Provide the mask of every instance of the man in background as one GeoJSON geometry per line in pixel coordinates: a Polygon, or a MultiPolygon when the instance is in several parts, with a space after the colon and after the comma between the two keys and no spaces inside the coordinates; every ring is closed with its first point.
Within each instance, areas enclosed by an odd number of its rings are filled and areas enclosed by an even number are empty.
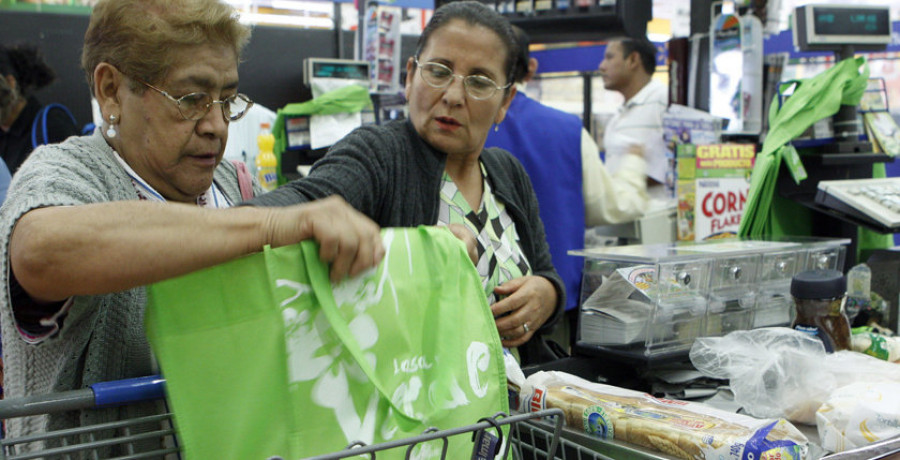
{"type": "Polygon", "coordinates": [[[623,107],[610,120],[605,128],[604,140],[605,160],[609,171],[614,174],[622,168],[623,160],[630,149],[640,145],[643,149],[648,166],[647,175],[650,195],[654,198],[666,199],[666,174],[670,168],[663,139],[662,116],[668,105],[668,90],[664,84],[652,79],[656,64],[656,47],[646,39],[623,38],[611,39],[607,44],[604,57],[599,68],[606,89],[621,93],[625,100],[623,107]]]}
{"type": "Polygon", "coordinates": [[[618,173],[611,177],[600,159],[597,145],[583,126],[579,117],[544,105],[525,95],[525,85],[536,73],[538,62],[529,55],[529,39],[523,30],[514,26],[519,49],[514,77],[518,91],[507,112],[505,120],[489,133],[485,147],[500,147],[511,152],[523,165],[533,184],[540,208],[540,215],[544,224],[553,264],[564,281],[567,295],[566,314],[567,321],[562,321],[563,328],[552,335],[565,347],[571,346],[578,314],[583,258],[568,255],[568,251],[583,249],[585,227],[632,221],[643,215],[648,200],[645,175],[647,165],[639,147],[621,159],[618,173]]]}

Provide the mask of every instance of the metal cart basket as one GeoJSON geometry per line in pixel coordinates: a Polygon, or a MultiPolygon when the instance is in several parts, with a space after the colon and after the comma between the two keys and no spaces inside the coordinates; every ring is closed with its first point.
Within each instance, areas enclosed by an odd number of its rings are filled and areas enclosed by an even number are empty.
{"type": "Polygon", "coordinates": [[[139,378],[99,383],[87,388],[46,395],[38,395],[0,401],[0,420],[6,421],[11,418],[59,413],[84,409],[101,409],[158,400],[160,409],[157,414],[75,428],[51,431],[15,438],[0,439],[0,460],[12,459],[57,458],[63,459],[78,458],[98,459],[107,458],[114,452],[117,457],[135,459],[177,457],[178,448],[171,420],[171,414],[165,406],[164,380],[157,375],[139,378]],[[139,448],[155,440],[156,448],[147,450],[139,448]]]}
{"type": "MultiPolygon", "coordinates": [[[[176,459],[181,458],[171,414],[165,404],[164,379],[158,376],[145,377],[97,384],[85,389],[0,401],[0,420],[29,416],[35,416],[77,410],[100,410],[150,401],[158,401],[159,413],[130,419],[0,440],[0,460],[47,458],[72,459],[142,459],[153,458],[176,459]],[[155,447],[149,450],[138,448],[149,442],[155,447]]],[[[426,442],[443,442],[445,459],[447,439],[453,436],[467,436],[473,439],[484,432],[500,433],[502,427],[509,426],[509,442],[503,443],[505,455],[499,458],[511,458],[515,460],[611,460],[608,456],[603,455],[575,440],[562,436],[564,415],[559,408],[530,413],[509,415],[500,413],[466,426],[442,430],[431,428],[417,436],[374,445],[357,442],[340,451],[314,458],[319,460],[355,457],[362,455],[376,460],[378,452],[404,449],[408,459],[415,445],[426,442]]]]}

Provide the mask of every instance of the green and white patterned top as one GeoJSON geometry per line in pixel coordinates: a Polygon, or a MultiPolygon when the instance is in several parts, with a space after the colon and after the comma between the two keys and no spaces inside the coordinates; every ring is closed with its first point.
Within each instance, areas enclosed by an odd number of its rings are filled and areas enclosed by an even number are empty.
{"type": "Polygon", "coordinates": [[[462,224],[476,235],[478,259],[476,267],[481,278],[489,306],[498,300],[493,291],[496,286],[515,278],[531,274],[531,268],[522,252],[517,231],[513,221],[506,211],[504,203],[497,201],[487,180],[487,172],[482,163],[481,168],[483,180],[483,194],[479,211],[474,212],[447,172],[443,172],[440,196],[441,201],[438,217],[438,225],[462,224]]]}

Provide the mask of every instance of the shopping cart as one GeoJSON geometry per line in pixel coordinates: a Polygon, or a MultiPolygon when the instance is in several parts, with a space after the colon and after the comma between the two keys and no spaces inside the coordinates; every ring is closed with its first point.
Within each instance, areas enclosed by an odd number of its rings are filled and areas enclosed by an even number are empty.
{"type": "MultiPolygon", "coordinates": [[[[172,422],[172,415],[165,405],[164,380],[159,375],[97,384],[89,388],[46,395],[0,401],[0,421],[18,417],[42,415],[77,410],[96,410],[150,401],[159,401],[160,413],[136,418],[0,440],[0,460],[14,460],[55,458],[66,459],[79,458],[100,459],[111,458],[110,451],[116,459],[180,458],[180,452],[172,422]],[[140,449],[152,441],[154,449],[140,449]]],[[[499,439],[504,428],[509,427],[509,442],[503,444],[505,453],[501,458],[511,458],[515,460],[611,460],[611,458],[563,437],[563,412],[557,408],[530,413],[507,415],[502,413],[484,418],[470,425],[442,430],[431,428],[419,435],[394,441],[370,445],[359,442],[350,444],[344,450],[313,458],[317,460],[325,460],[364,456],[376,459],[379,452],[405,450],[407,459],[418,444],[433,442],[444,446],[444,459],[448,440],[452,436],[466,436],[473,439],[485,432],[496,433],[499,439]]]]}
{"type": "Polygon", "coordinates": [[[178,447],[172,423],[172,416],[165,405],[164,380],[157,375],[139,378],[99,383],[88,388],[47,395],[38,395],[0,401],[0,420],[6,421],[11,418],[52,414],[84,409],[97,410],[153,401],[158,401],[159,410],[156,414],[68,429],[51,431],[17,438],[7,438],[0,440],[0,460],[47,458],[87,458],[92,459],[109,458],[111,452],[116,452],[115,456],[132,459],[177,457],[178,447]],[[149,449],[141,448],[151,444],[156,447],[149,449]]]}

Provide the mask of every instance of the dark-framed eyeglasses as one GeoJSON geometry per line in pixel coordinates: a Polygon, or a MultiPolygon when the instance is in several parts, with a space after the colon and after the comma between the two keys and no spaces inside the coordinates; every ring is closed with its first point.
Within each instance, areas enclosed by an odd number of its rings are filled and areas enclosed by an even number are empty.
{"type": "Polygon", "coordinates": [[[466,93],[474,99],[483,100],[491,98],[497,91],[501,91],[510,87],[512,83],[500,87],[493,79],[480,75],[474,75],[464,76],[453,73],[452,69],[442,64],[434,62],[420,63],[415,56],[415,61],[423,80],[430,86],[437,88],[445,88],[449,86],[455,78],[462,78],[466,93]]]}
{"type": "Polygon", "coordinates": [[[248,96],[238,93],[221,100],[213,100],[209,94],[204,92],[195,92],[187,94],[179,98],[175,98],[167,92],[135,77],[135,80],[161,94],[176,104],[180,114],[187,120],[196,121],[202,119],[211,109],[213,105],[218,104],[222,106],[222,114],[226,122],[232,122],[241,119],[247,112],[254,103],[248,96]]]}

